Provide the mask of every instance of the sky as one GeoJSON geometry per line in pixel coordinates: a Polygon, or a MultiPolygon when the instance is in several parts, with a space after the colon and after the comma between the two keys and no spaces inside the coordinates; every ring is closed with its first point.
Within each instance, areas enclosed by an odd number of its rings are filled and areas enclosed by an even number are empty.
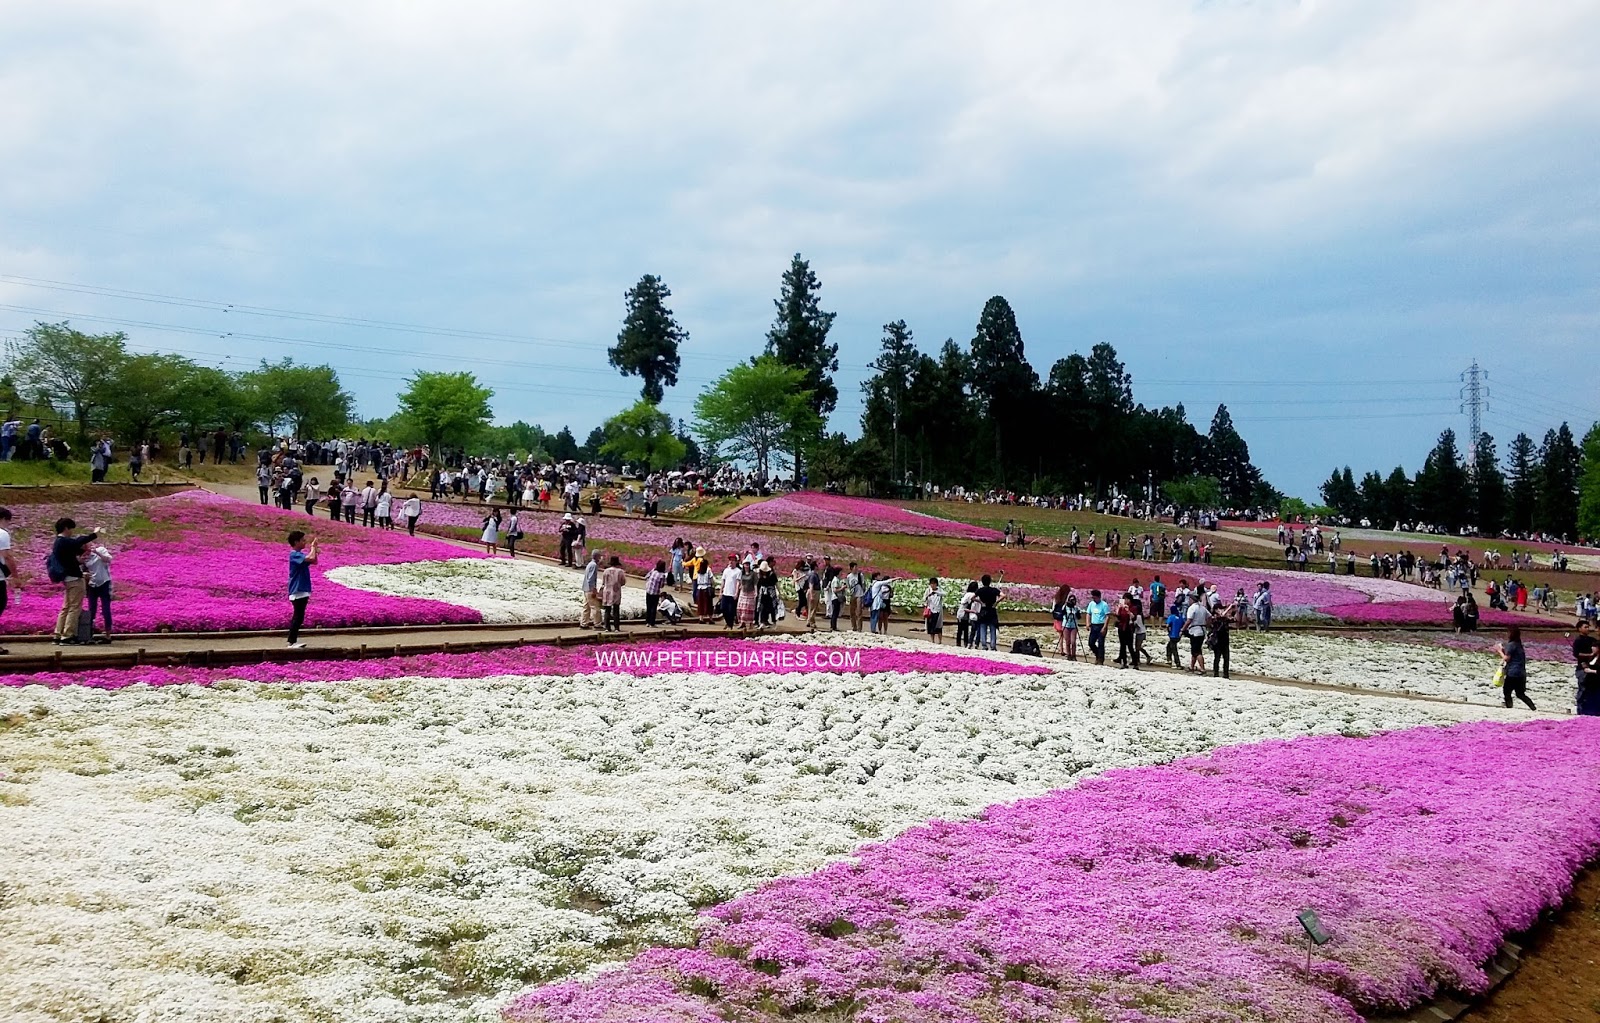
{"type": "Polygon", "coordinates": [[[812,261],[840,348],[838,430],[859,434],[860,388],[886,322],[904,318],[925,350],[970,338],[987,297],[1010,300],[1036,370],[1104,340],[1117,348],[1145,405],[1182,404],[1202,430],[1223,401],[1271,483],[1309,499],[1334,465],[1416,469],[1443,428],[1466,432],[1458,377],[1474,359],[1489,372],[1485,427],[1501,444],[1569,420],[1578,435],[1600,415],[1600,61],[1600,2],[1311,2],[711,3],[315,2],[0,2],[0,336],[13,337],[39,319],[127,333],[135,350],[167,350],[235,370],[285,356],[337,367],[364,416],[386,416],[412,370],[468,369],[494,389],[495,418],[587,432],[638,395],[607,363],[628,288],[645,272],[664,278],[689,341],[665,410],[689,418],[696,393],[763,344],[782,272],[796,251],[812,261]]]}

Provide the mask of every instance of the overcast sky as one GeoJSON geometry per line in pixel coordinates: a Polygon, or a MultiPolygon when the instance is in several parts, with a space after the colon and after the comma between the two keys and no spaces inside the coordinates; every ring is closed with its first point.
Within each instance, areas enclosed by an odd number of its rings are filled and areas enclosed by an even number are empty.
{"type": "Polygon", "coordinates": [[[368,416],[389,414],[402,379],[413,369],[469,368],[494,387],[496,416],[586,432],[638,393],[606,365],[629,286],[647,271],[664,277],[690,341],[667,410],[687,417],[695,392],[762,343],[782,271],[795,251],[812,260],[840,347],[838,430],[859,432],[860,382],[886,321],[904,317],[923,347],[970,339],[985,298],[1001,293],[1014,305],[1035,368],[1107,340],[1123,355],[1144,404],[1183,403],[1202,430],[1223,400],[1271,482],[1309,498],[1334,464],[1415,468],[1443,427],[1465,431],[1456,378],[1474,357],[1491,372],[1488,428],[1502,443],[1569,418],[1578,434],[1600,414],[1600,99],[1600,4],[1592,2],[846,3],[446,3],[0,2],[0,334],[59,318],[237,369],[284,355],[336,366],[368,416]]]}

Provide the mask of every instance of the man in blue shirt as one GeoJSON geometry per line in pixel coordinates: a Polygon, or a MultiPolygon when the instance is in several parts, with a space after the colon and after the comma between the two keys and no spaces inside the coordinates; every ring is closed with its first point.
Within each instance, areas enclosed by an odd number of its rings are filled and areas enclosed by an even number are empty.
{"type": "Polygon", "coordinates": [[[288,634],[288,646],[293,649],[303,649],[307,645],[297,639],[305,618],[306,608],[312,592],[310,566],[318,561],[318,542],[314,537],[308,542],[304,531],[295,530],[288,534],[287,539],[291,549],[289,560],[288,597],[292,606],[292,611],[288,634]]]}
{"type": "Polygon", "coordinates": [[[1091,599],[1086,606],[1089,622],[1089,647],[1099,665],[1103,665],[1105,661],[1105,631],[1107,619],[1110,611],[1108,604],[1101,598],[1101,592],[1097,588],[1090,593],[1091,599]]]}
{"type": "Polygon", "coordinates": [[[1168,664],[1175,668],[1182,667],[1178,647],[1184,626],[1185,616],[1175,608],[1167,616],[1165,620],[1168,638],[1166,654],[1168,664]]]}

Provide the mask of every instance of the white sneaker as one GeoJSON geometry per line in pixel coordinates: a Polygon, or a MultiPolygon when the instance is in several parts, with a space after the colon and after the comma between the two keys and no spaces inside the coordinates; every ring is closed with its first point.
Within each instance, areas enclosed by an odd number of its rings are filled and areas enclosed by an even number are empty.
{"type": "Polygon", "coordinates": [[[307,648],[307,644],[303,642],[288,643],[288,649],[303,649],[307,648]]]}

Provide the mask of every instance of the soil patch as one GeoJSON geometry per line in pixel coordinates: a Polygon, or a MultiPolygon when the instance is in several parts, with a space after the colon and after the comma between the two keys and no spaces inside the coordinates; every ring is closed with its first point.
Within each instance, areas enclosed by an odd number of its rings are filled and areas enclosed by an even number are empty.
{"type": "Polygon", "coordinates": [[[1458,1017],[1462,1023],[1595,1023],[1600,1020],[1600,933],[1600,868],[1591,868],[1578,879],[1568,903],[1537,942],[1523,952],[1523,964],[1481,1004],[1458,1017]]]}

